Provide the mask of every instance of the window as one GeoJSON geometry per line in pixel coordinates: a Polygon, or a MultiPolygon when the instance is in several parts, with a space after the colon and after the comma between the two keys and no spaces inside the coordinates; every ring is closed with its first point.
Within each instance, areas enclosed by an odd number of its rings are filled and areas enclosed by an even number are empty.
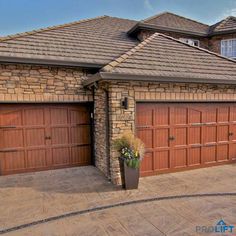
{"type": "Polygon", "coordinates": [[[196,46],[199,47],[200,45],[199,40],[186,38],[180,38],[179,40],[192,46],[196,46]]]}
{"type": "Polygon", "coordinates": [[[226,57],[232,58],[236,58],[236,39],[230,39],[228,40],[222,40],[221,43],[221,55],[225,56],[226,57]]]}

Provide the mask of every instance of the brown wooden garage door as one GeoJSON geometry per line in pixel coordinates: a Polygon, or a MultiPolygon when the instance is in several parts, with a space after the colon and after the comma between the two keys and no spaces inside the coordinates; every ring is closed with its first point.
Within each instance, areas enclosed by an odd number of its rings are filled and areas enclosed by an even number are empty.
{"type": "Polygon", "coordinates": [[[2,104],[0,107],[0,174],[7,174],[66,167],[73,166],[88,165],[91,161],[90,114],[88,105],[12,105],[2,104]]]}
{"type": "Polygon", "coordinates": [[[224,103],[193,103],[165,104],[139,103],[137,107],[136,125],[137,135],[146,143],[147,152],[141,167],[141,176],[153,175],[158,173],[169,172],[188,169],[192,168],[203,167],[236,161],[236,104],[224,103]]]}

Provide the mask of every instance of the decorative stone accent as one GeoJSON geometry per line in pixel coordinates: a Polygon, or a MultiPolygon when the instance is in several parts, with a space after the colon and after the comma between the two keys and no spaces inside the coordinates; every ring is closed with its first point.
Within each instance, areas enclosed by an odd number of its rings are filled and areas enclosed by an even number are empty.
{"type": "Polygon", "coordinates": [[[80,69],[70,68],[55,67],[43,66],[29,65],[11,64],[0,64],[0,102],[69,102],[78,102],[91,101],[93,100],[92,95],[90,91],[84,89],[82,83],[82,77],[87,74],[80,69]]]}

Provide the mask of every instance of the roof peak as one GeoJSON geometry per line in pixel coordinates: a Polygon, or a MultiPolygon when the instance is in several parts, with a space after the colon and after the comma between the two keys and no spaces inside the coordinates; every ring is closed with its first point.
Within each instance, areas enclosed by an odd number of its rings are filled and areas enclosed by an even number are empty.
{"type": "Polygon", "coordinates": [[[201,24],[205,26],[210,26],[207,24],[203,23],[196,20],[185,17],[172,12],[165,11],[165,12],[160,13],[147,18],[141,21],[143,22],[148,21],[152,19],[154,19],[163,15],[168,14],[176,16],[183,19],[191,21],[196,23],[201,24]]]}
{"type": "Polygon", "coordinates": [[[50,30],[52,30],[69,26],[77,24],[79,24],[103,18],[110,17],[106,15],[102,15],[104,16],[98,16],[93,18],[83,19],[76,21],[75,21],[68,23],[52,26],[47,27],[38,29],[37,30],[33,30],[20,33],[18,33],[1,37],[0,38],[0,42],[3,42],[8,40],[13,39],[24,36],[31,35],[42,32],[50,30]]]}

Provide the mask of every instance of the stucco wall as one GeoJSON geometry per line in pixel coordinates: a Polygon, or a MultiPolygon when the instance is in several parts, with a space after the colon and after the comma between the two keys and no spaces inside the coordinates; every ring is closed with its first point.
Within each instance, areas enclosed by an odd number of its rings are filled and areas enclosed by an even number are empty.
{"type": "MultiPolygon", "coordinates": [[[[191,84],[179,83],[180,84],[165,83],[132,82],[107,82],[107,89],[109,92],[109,105],[110,141],[111,143],[126,130],[130,130],[135,132],[135,112],[136,102],[143,101],[149,102],[168,101],[180,102],[185,101],[192,102],[203,101],[236,101],[236,86],[202,84],[191,84]],[[129,108],[126,110],[121,107],[121,102],[125,97],[128,97],[129,104],[129,108]]],[[[119,155],[111,146],[110,149],[110,165],[111,179],[114,184],[121,184],[120,171],[118,159],[119,155]]],[[[95,142],[98,144],[100,139],[104,139],[104,133],[95,132],[95,142]]],[[[103,152],[100,151],[95,158],[105,160],[104,155],[105,151],[103,152]]],[[[98,100],[95,106],[101,106],[105,103],[101,100],[98,100]]],[[[103,131],[102,126],[98,126],[99,122],[95,126],[99,127],[95,130],[103,131]]],[[[95,146],[101,148],[102,144],[95,146]]],[[[104,87],[104,82],[99,85],[104,87]]]]}
{"type": "Polygon", "coordinates": [[[91,91],[85,90],[82,85],[82,77],[87,74],[80,69],[68,68],[57,67],[41,66],[31,65],[9,64],[0,64],[0,102],[46,102],[69,101],[71,102],[76,101],[92,101],[92,96],[91,91]]]}

